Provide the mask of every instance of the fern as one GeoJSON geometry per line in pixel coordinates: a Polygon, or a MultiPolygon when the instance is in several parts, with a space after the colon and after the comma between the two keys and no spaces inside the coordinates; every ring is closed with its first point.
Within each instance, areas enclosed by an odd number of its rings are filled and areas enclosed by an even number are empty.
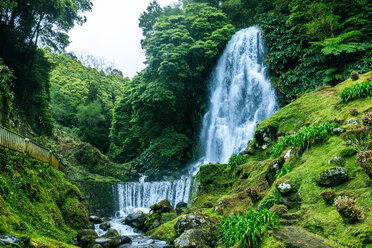
{"type": "Polygon", "coordinates": [[[372,82],[368,81],[364,81],[366,82],[359,83],[352,86],[344,89],[340,94],[340,97],[342,101],[347,102],[357,98],[363,98],[368,96],[372,96],[372,82]]]}

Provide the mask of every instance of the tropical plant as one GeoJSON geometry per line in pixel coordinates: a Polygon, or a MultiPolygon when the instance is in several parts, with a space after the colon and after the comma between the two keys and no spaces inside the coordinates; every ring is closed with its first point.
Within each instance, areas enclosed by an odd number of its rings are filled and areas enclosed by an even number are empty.
{"type": "Polygon", "coordinates": [[[300,152],[304,151],[307,148],[314,144],[319,143],[324,141],[333,134],[333,129],[339,125],[335,123],[324,122],[319,125],[311,126],[307,127],[296,134],[288,135],[283,138],[273,146],[271,151],[274,157],[278,156],[283,152],[285,148],[289,146],[293,146],[300,152]]]}
{"type": "Polygon", "coordinates": [[[359,98],[364,98],[370,96],[372,96],[372,82],[370,81],[363,81],[365,82],[354,84],[356,85],[351,86],[346,88],[341,91],[340,95],[339,95],[342,101],[346,102],[359,98]]]}
{"type": "Polygon", "coordinates": [[[220,234],[223,241],[226,247],[232,247],[237,245],[242,248],[251,247],[258,247],[259,243],[264,237],[269,230],[271,230],[279,225],[279,219],[276,214],[266,209],[256,211],[254,210],[249,210],[243,215],[234,216],[230,216],[222,220],[220,227],[220,234]]]}
{"type": "Polygon", "coordinates": [[[243,164],[247,162],[248,160],[248,158],[242,154],[233,154],[229,159],[228,164],[233,167],[235,167],[243,164]]]}
{"type": "Polygon", "coordinates": [[[276,188],[273,193],[269,194],[260,204],[260,208],[267,209],[269,209],[280,202],[280,200],[281,196],[280,193],[276,188]]]}

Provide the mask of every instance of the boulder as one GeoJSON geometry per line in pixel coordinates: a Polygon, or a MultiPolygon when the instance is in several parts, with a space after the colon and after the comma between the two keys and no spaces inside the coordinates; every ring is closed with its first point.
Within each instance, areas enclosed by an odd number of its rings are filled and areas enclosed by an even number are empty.
{"type": "Polygon", "coordinates": [[[267,126],[267,127],[260,129],[256,131],[254,136],[256,140],[256,146],[257,144],[260,148],[261,147],[270,143],[273,141],[275,141],[277,137],[278,127],[274,126],[267,126]]]}
{"type": "Polygon", "coordinates": [[[177,202],[176,209],[177,214],[181,214],[183,212],[187,209],[187,203],[183,202],[179,202],[178,204],[177,202]]]}
{"type": "Polygon", "coordinates": [[[193,229],[189,229],[191,230],[187,230],[180,236],[174,241],[174,246],[177,248],[198,248],[198,247],[202,248],[210,247],[209,243],[210,236],[208,231],[207,230],[193,229]]]}
{"type": "Polygon", "coordinates": [[[0,235],[0,245],[12,244],[12,248],[14,244],[14,247],[18,247],[21,241],[17,236],[4,235],[0,235]]]}
{"type": "Polygon", "coordinates": [[[100,245],[97,247],[110,248],[116,248],[120,245],[121,241],[121,239],[120,237],[112,238],[101,237],[96,239],[95,240],[95,245],[100,245]]]}
{"type": "Polygon", "coordinates": [[[112,225],[108,222],[105,222],[101,224],[100,223],[99,228],[102,229],[103,231],[107,231],[111,226],[112,225]]]}
{"type": "Polygon", "coordinates": [[[153,213],[160,213],[158,214],[166,213],[175,212],[174,208],[171,205],[169,201],[169,200],[166,199],[161,201],[160,202],[155,204],[151,206],[150,207],[153,213]]]}
{"type": "Polygon", "coordinates": [[[125,224],[130,226],[141,230],[144,227],[146,219],[147,219],[147,215],[141,211],[139,210],[135,212],[128,215],[123,222],[125,224]]]}
{"type": "Polygon", "coordinates": [[[97,216],[90,216],[89,219],[89,221],[95,223],[93,224],[98,224],[103,223],[103,222],[102,218],[101,218],[97,216]]]}
{"type": "Polygon", "coordinates": [[[283,195],[288,195],[288,194],[293,192],[294,191],[293,188],[290,183],[286,182],[284,182],[280,183],[277,187],[277,190],[283,195]]]}
{"type": "Polygon", "coordinates": [[[177,235],[181,235],[185,230],[194,229],[199,229],[207,226],[210,222],[210,220],[208,216],[204,214],[199,212],[200,213],[193,213],[185,215],[180,219],[177,221],[174,227],[177,234],[177,235]]]}
{"type": "Polygon", "coordinates": [[[345,132],[345,129],[344,129],[340,127],[336,128],[333,129],[334,134],[339,135],[345,132]]]}
{"type": "Polygon", "coordinates": [[[79,246],[84,247],[91,247],[94,245],[95,241],[95,240],[98,236],[98,234],[94,231],[96,230],[90,229],[84,229],[80,231],[79,231],[77,235],[77,241],[79,245],[79,246]]]}
{"type": "Polygon", "coordinates": [[[121,244],[127,244],[132,242],[132,239],[130,237],[126,236],[122,235],[124,236],[121,236],[121,244]]]}
{"type": "Polygon", "coordinates": [[[323,171],[316,179],[317,184],[320,186],[327,187],[331,187],[336,186],[348,180],[348,175],[345,169],[341,167],[336,167],[338,168],[333,168],[323,171]]]}

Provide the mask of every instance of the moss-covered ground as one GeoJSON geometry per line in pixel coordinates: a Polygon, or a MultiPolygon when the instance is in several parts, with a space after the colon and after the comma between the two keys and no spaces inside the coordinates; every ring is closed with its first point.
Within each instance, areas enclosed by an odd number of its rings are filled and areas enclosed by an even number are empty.
{"type": "Polygon", "coordinates": [[[85,228],[88,224],[88,209],[82,202],[82,197],[78,188],[66,180],[63,173],[46,164],[37,161],[17,152],[13,152],[0,146],[0,234],[17,235],[20,237],[27,236],[31,237],[31,243],[36,247],[70,247],[78,230],[85,228]]]}
{"type": "MultiPolygon", "coordinates": [[[[313,145],[301,153],[292,152],[290,157],[284,161],[284,165],[289,165],[294,169],[282,178],[273,178],[273,182],[267,179],[269,168],[279,160],[270,155],[270,148],[276,141],[272,142],[267,149],[263,150],[257,148],[248,155],[248,162],[238,167],[236,171],[232,170],[229,165],[202,165],[198,177],[200,182],[199,191],[193,205],[193,210],[201,211],[215,218],[217,221],[233,213],[241,213],[250,208],[256,209],[260,203],[275,191],[279,182],[288,181],[294,186],[296,193],[296,205],[288,211],[300,213],[301,217],[298,221],[297,225],[312,233],[323,237],[329,243],[339,247],[365,247],[363,241],[372,231],[372,189],[368,182],[370,180],[362,168],[355,162],[356,152],[339,136],[335,134],[320,144],[313,145]],[[326,169],[342,166],[350,176],[348,181],[332,188],[336,192],[336,196],[345,196],[356,198],[359,206],[363,207],[365,217],[362,221],[352,224],[345,223],[337,211],[336,207],[325,203],[321,196],[321,192],[327,188],[318,186],[316,182],[317,176],[326,169]],[[327,162],[338,156],[342,158],[339,164],[331,164],[327,162]],[[251,198],[252,188],[260,195],[255,199],[251,198]]],[[[305,127],[318,124],[324,121],[335,122],[341,126],[345,124],[348,119],[355,119],[361,126],[361,116],[372,110],[372,100],[370,96],[365,98],[354,100],[346,104],[340,100],[339,93],[345,88],[372,78],[372,72],[360,76],[358,81],[347,80],[334,87],[323,86],[313,92],[306,94],[284,107],[270,118],[259,124],[258,130],[274,126],[277,130],[278,137],[294,133],[305,127]],[[356,116],[352,116],[349,111],[354,108],[360,113],[356,116]]],[[[152,234],[157,238],[164,239],[170,241],[174,239],[174,225],[177,219],[166,223],[154,230],[152,234]]],[[[273,236],[267,235],[261,244],[262,247],[285,247],[284,243],[276,240],[273,236]]],[[[284,157],[285,152],[280,156],[284,157]]],[[[370,243],[367,247],[371,247],[370,243]]]]}

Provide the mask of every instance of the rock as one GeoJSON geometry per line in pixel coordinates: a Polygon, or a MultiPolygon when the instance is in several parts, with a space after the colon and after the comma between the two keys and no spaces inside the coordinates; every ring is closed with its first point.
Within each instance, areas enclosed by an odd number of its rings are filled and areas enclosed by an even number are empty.
{"type": "Polygon", "coordinates": [[[336,168],[334,168],[327,170],[323,171],[317,178],[316,181],[319,186],[329,187],[336,186],[348,180],[348,175],[344,168],[340,167],[336,168]]]}
{"type": "Polygon", "coordinates": [[[0,235],[0,244],[15,244],[19,245],[21,241],[17,236],[4,235],[0,235]]]}
{"type": "Polygon", "coordinates": [[[155,204],[151,206],[150,207],[153,213],[157,213],[161,214],[164,213],[168,213],[175,212],[175,211],[171,205],[169,201],[169,200],[166,199],[161,201],[160,202],[155,204]]]}
{"type": "Polygon", "coordinates": [[[98,234],[94,231],[96,230],[89,229],[85,229],[80,231],[79,231],[77,235],[77,241],[79,245],[79,246],[84,247],[90,247],[95,244],[95,240],[98,236],[98,234]]]}
{"type": "Polygon", "coordinates": [[[288,209],[292,209],[293,208],[298,204],[297,198],[297,194],[295,193],[294,193],[280,197],[280,199],[279,204],[283,204],[283,205],[287,206],[288,209]]]}
{"type": "Polygon", "coordinates": [[[256,144],[261,147],[266,144],[266,145],[271,142],[275,140],[276,140],[277,136],[278,127],[273,126],[269,126],[258,130],[255,132],[255,136],[256,144]]]}
{"type": "Polygon", "coordinates": [[[180,236],[174,241],[174,246],[177,248],[203,248],[210,247],[209,244],[209,233],[207,230],[189,229],[191,230],[187,230],[180,236]]]}
{"type": "Polygon", "coordinates": [[[185,230],[194,229],[198,229],[207,226],[210,222],[209,218],[207,215],[200,213],[193,213],[185,215],[182,218],[177,221],[174,227],[177,234],[177,235],[181,235],[185,230]]]}
{"type": "Polygon", "coordinates": [[[358,122],[356,120],[352,119],[348,119],[346,122],[346,125],[358,125],[358,122]]]}
{"type": "Polygon", "coordinates": [[[363,242],[365,244],[371,244],[372,242],[372,232],[370,232],[370,234],[366,236],[363,242]]]}
{"type": "Polygon", "coordinates": [[[121,244],[127,244],[132,242],[132,239],[130,237],[126,236],[122,235],[124,236],[121,236],[121,244]]]}
{"type": "Polygon", "coordinates": [[[176,212],[178,215],[185,211],[186,210],[188,205],[186,204],[188,203],[183,202],[179,202],[178,204],[177,202],[176,208],[176,212]]]}
{"type": "Polygon", "coordinates": [[[95,223],[93,224],[98,224],[103,223],[103,221],[100,217],[96,216],[90,216],[89,219],[89,221],[95,223]]]}
{"type": "Polygon", "coordinates": [[[288,150],[287,151],[285,155],[284,154],[284,159],[287,160],[291,157],[292,149],[292,148],[288,150]]]}
{"type": "Polygon", "coordinates": [[[269,166],[265,176],[266,179],[270,185],[276,180],[275,175],[279,173],[285,161],[283,158],[278,159],[276,162],[269,166]]]}
{"type": "Polygon", "coordinates": [[[360,75],[358,72],[354,71],[352,71],[350,75],[350,79],[351,77],[352,81],[355,81],[359,79],[360,75]]]}
{"type": "Polygon", "coordinates": [[[277,187],[278,191],[283,195],[287,195],[292,192],[293,192],[293,187],[287,182],[282,182],[284,183],[280,183],[277,187]]]}
{"type": "Polygon", "coordinates": [[[130,214],[125,218],[124,222],[125,224],[130,226],[141,230],[144,227],[146,219],[147,219],[147,215],[142,212],[142,211],[139,210],[135,212],[130,214]]]}
{"type": "Polygon", "coordinates": [[[339,135],[345,132],[345,130],[343,128],[339,127],[338,128],[334,128],[333,130],[334,134],[339,135]]]}
{"type": "Polygon", "coordinates": [[[95,244],[95,246],[94,244],[92,248],[103,248],[103,246],[99,244],[95,244]]]}
{"type": "Polygon", "coordinates": [[[101,237],[96,239],[95,240],[95,244],[98,245],[99,245],[104,248],[116,248],[121,243],[121,239],[120,237],[112,238],[101,237]]]}
{"type": "Polygon", "coordinates": [[[341,165],[343,162],[341,157],[339,156],[335,156],[334,158],[328,161],[328,164],[332,164],[341,165]]]}
{"type": "Polygon", "coordinates": [[[251,147],[247,148],[244,152],[244,154],[249,155],[253,155],[254,153],[254,149],[251,147]]]}
{"type": "Polygon", "coordinates": [[[218,205],[215,207],[215,211],[220,212],[218,213],[223,213],[225,209],[226,209],[231,205],[227,200],[223,199],[218,201],[218,205]]]}
{"type": "Polygon", "coordinates": [[[107,231],[111,226],[112,225],[108,222],[105,222],[101,224],[100,223],[99,228],[102,229],[103,231],[107,231]]]}
{"type": "Polygon", "coordinates": [[[104,237],[111,238],[118,237],[120,236],[119,232],[115,229],[110,228],[106,234],[102,236],[104,237]]]}
{"type": "Polygon", "coordinates": [[[350,115],[355,116],[356,116],[360,113],[359,112],[356,108],[353,108],[349,110],[350,115]]]}

